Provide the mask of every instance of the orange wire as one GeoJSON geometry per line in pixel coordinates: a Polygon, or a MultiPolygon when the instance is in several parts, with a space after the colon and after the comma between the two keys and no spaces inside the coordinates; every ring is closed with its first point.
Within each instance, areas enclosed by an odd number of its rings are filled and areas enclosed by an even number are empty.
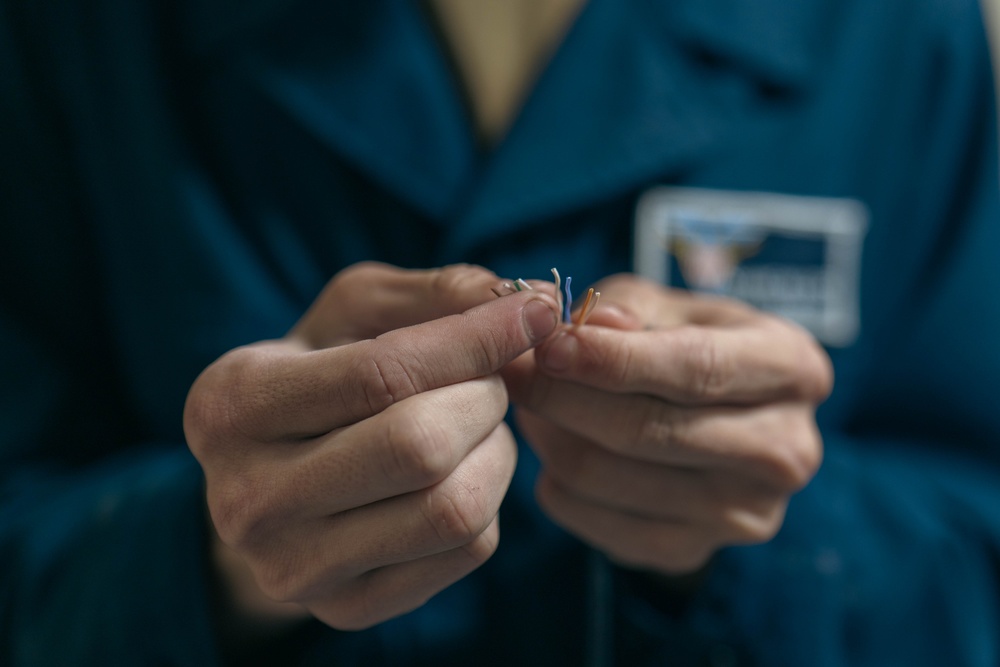
{"type": "Polygon", "coordinates": [[[590,305],[595,293],[594,288],[589,288],[585,301],[574,324],[578,326],[583,324],[586,316],[588,312],[588,308],[590,305]]]}

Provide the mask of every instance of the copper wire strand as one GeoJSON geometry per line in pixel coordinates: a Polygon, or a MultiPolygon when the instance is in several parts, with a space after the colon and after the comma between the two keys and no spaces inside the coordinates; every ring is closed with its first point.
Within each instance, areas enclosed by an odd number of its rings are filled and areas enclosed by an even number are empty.
{"type": "Polygon", "coordinates": [[[520,278],[516,279],[516,284],[525,290],[534,290],[527,282],[520,278]]]}
{"type": "Polygon", "coordinates": [[[580,326],[585,325],[586,321],[596,308],[600,298],[601,292],[595,292],[592,287],[588,292],[588,295],[575,326],[580,326]],[[591,300],[591,295],[594,298],[591,300]]]}
{"type": "Polygon", "coordinates": [[[582,324],[585,316],[592,301],[594,296],[594,288],[589,288],[582,307],[579,312],[574,323],[575,327],[582,324]]]}

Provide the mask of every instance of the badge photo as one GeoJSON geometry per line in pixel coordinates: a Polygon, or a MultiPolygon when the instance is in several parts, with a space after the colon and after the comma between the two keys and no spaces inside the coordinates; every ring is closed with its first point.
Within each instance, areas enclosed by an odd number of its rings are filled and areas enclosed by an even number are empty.
{"type": "Polygon", "coordinates": [[[796,196],[776,193],[729,191],[661,186],[649,190],[640,198],[636,212],[634,243],[634,272],[667,285],[733,297],[802,325],[826,345],[837,347],[849,345],[856,339],[861,325],[859,301],[861,254],[868,218],[867,209],[858,200],[796,196]]]}

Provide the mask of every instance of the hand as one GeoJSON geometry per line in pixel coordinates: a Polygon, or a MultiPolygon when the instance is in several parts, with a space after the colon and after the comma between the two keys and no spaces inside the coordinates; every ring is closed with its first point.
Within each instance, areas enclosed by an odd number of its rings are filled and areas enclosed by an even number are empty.
{"type": "Polygon", "coordinates": [[[413,609],[484,562],[493,553],[498,541],[497,512],[515,468],[516,444],[503,421],[509,400],[497,370],[542,340],[557,324],[555,299],[539,290],[497,299],[489,292],[499,279],[483,269],[464,266],[432,271],[404,271],[383,265],[365,264],[347,269],[332,280],[310,310],[284,339],[251,345],[226,354],[202,373],[190,391],[184,413],[188,444],[205,470],[209,514],[220,539],[214,552],[216,564],[246,612],[275,613],[281,608],[265,601],[292,603],[337,629],[362,629],[413,609]]]}
{"type": "Polygon", "coordinates": [[[821,442],[814,419],[816,405],[829,394],[833,376],[827,356],[809,335],[796,326],[728,299],[690,296],[625,274],[600,283],[601,304],[583,327],[567,327],[503,371],[519,425],[544,465],[537,486],[537,500],[554,521],[621,564],[666,574],[696,571],[722,546],[767,541],[779,531],[790,496],[812,478],[821,460],[821,442]]]}

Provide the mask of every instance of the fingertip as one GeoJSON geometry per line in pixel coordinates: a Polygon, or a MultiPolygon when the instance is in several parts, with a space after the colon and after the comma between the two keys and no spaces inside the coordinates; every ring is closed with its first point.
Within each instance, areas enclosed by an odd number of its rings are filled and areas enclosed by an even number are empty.
{"type": "Polygon", "coordinates": [[[546,339],[555,328],[558,322],[557,306],[550,297],[540,295],[528,301],[522,308],[522,322],[529,339],[533,343],[537,343],[546,339]]]}

